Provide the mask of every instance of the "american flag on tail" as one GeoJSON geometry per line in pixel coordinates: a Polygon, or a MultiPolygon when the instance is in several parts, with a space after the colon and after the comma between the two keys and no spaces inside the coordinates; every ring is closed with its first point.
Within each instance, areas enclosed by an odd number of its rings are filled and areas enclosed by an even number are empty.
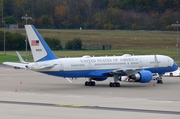
{"type": "Polygon", "coordinates": [[[31,42],[31,46],[39,46],[39,40],[32,40],[31,42]]]}

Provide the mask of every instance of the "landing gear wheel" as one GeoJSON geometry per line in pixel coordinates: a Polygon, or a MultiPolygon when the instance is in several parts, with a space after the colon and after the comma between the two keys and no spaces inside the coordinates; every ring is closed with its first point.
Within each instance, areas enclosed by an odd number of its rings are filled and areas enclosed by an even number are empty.
{"type": "Polygon", "coordinates": [[[116,83],[116,87],[120,87],[120,83],[116,83]]]}
{"type": "Polygon", "coordinates": [[[88,86],[89,84],[89,82],[87,80],[85,83],[85,86],[88,86]]]}
{"type": "Polygon", "coordinates": [[[113,83],[110,82],[109,85],[111,87],[113,87],[113,83]]]}
{"type": "Polygon", "coordinates": [[[93,81],[88,81],[90,82],[86,81],[85,84],[85,86],[95,86],[95,82],[93,81]]]}
{"type": "Polygon", "coordinates": [[[163,84],[163,81],[161,80],[157,80],[157,84],[163,84]]]}
{"type": "Polygon", "coordinates": [[[92,82],[92,86],[95,86],[95,82],[92,82]]]}
{"type": "Polygon", "coordinates": [[[113,82],[115,83],[110,82],[109,86],[112,87],[120,87],[120,83],[118,82],[113,82]]]}

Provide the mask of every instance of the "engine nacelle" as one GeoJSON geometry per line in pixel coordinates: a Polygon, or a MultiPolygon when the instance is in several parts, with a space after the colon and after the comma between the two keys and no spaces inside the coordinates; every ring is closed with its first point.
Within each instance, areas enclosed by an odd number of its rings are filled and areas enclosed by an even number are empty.
{"type": "Polygon", "coordinates": [[[94,77],[90,79],[93,79],[91,80],[99,81],[103,81],[107,79],[107,77],[94,77]]]}
{"type": "Polygon", "coordinates": [[[144,83],[150,82],[152,79],[152,73],[151,72],[146,70],[143,70],[141,71],[136,74],[129,76],[129,78],[135,80],[135,82],[139,82],[144,83]]]}

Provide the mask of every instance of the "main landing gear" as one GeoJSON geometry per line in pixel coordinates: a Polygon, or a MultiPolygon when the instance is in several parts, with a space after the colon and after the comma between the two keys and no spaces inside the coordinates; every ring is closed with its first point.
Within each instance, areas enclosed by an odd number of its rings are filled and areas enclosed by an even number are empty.
{"type": "Polygon", "coordinates": [[[162,79],[158,79],[157,82],[157,84],[163,84],[163,83],[162,79]]]}
{"type": "Polygon", "coordinates": [[[163,84],[162,77],[162,75],[159,75],[159,78],[157,80],[157,84],[163,84]]]}
{"type": "Polygon", "coordinates": [[[85,86],[95,86],[95,82],[90,79],[88,79],[90,80],[85,82],[85,86]]]}
{"type": "Polygon", "coordinates": [[[120,83],[118,82],[113,82],[115,83],[110,82],[109,85],[111,87],[120,87],[120,83]]]}
{"type": "Polygon", "coordinates": [[[114,82],[110,82],[109,85],[111,87],[120,87],[120,83],[118,81],[119,79],[120,81],[119,76],[118,74],[114,74],[114,82]]]}

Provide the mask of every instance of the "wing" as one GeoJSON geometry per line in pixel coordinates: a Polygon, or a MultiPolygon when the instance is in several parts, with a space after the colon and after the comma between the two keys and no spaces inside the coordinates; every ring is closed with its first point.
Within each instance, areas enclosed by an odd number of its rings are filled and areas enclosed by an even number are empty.
{"type": "Polygon", "coordinates": [[[27,64],[20,63],[10,62],[3,62],[4,66],[5,65],[16,67],[24,68],[25,69],[27,64]]]}
{"type": "Polygon", "coordinates": [[[124,73],[128,75],[132,75],[137,73],[142,70],[144,69],[141,68],[128,68],[124,69],[117,69],[113,70],[110,72],[107,73],[114,74],[124,74],[124,73]]]}

